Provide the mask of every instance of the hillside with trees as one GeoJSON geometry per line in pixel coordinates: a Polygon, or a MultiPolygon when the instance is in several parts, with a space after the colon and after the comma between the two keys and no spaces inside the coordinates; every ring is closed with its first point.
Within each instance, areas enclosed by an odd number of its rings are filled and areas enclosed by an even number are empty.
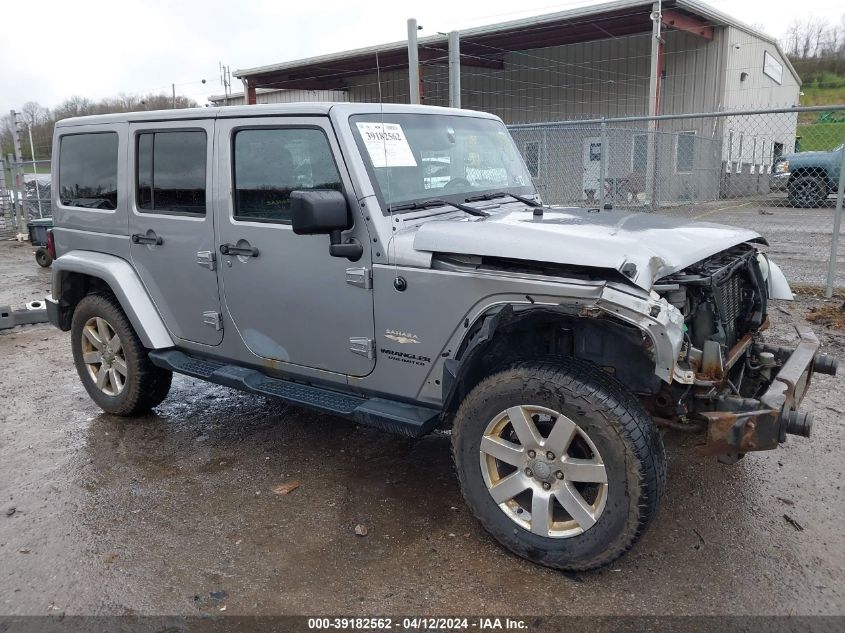
{"type": "Polygon", "coordinates": [[[792,23],[783,39],[784,48],[791,62],[801,77],[803,83],[802,90],[804,94],[801,100],[801,105],[845,104],[845,14],[839,23],[829,23],[817,17],[813,17],[792,23]]]}
{"type": "MultiPolygon", "coordinates": [[[[789,59],[802,79],[801,106],[845,105],[845,15],[838,24],[827,22],[817,17],[811,17],[791,24],[782,42],[789,59]]],[[[802,150],[829,150],[841,144],[845,138],[845,111],[803,113],[799,117],[799,124],[797,132],[802,150]]]]}
{"type": "MultiPolygon", "coordinates": [[[[63,119],[79,116],[147,110],[161,110],[177,108],[197,107],[197,102],[179,95],[174,99],[168,94],[151,94],[144,96],[122,94],[115,97],[95,101],[75,95],[53,108],[47,108],[34,101],[26,102],[20,109],[19,119],[21,123],[20,132],[22,155],[25,160],[32,160],[29,139],[29,132],[31,128],[36,160],[51,159],[53,129],[56,122],[63,119]]],[[[14,123],[11,114],[7,113],[0,120],[0,155],[4,156],[14,152],[12,132],[14,123]]]]}

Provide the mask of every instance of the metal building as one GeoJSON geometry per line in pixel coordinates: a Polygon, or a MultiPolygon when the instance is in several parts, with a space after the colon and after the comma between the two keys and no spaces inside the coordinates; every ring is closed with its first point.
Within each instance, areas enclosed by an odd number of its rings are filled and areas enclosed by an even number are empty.
{"type": "MultiPolygon", "coordinates": [[[[799,102],[800,78],[774,39],[697,0],[669,0],[659,3],[636,0],[611,2],[460,31],[460,107],[494,112],[508,124],[795,106],[799,102]]],[[[747,171],[734,176],[735,187],[746,176],[753,187],[777,154],[793,151],[797,114],[793,125],[781,126],[777,134],[761,135],[751,119],[731,118],[729,127],[705,118],[661,122],[657,149],[649,150],[649,134],[638,134],[643,122],[615,123],[610,133],[621,140],[608,160],[609,173],[636,174],[654,169],[649,151],[661,151],[665,169],[672,171],[670,200],[718,197],[721,174],[739,164],[747,171]]],[[[371,102],[409,102],[408,41],[400,42],[235,71],[245,86],[244,93],[211,99],[217,105],[247,103],[268,103],[304,100],[371,102]]],[[[564,138],[514,134],[538,182],[553,200],[589,196],[602,144],[598,128],[587,126],[577,135],[570,126],[564,138]],[[566,181],[576,192],[550,191],[555,186],[548,174],[583,172],[582,181],[566,181]]],[[[448,37],[437,35],[418,39],[420,102],[432,105],[449,106],[448,37]]]]}
{"type": "MultiPolygon", "coordinates": [[[[622,0],[461,31],[460,35],[462,107],[494,112],[509,123],[650,114],[654,107],[648,101],[653,63],[660,71],[658,112],[666,114],[797,104],[801,80],[774,39],[696,0],[672,0],[662,3],[663,44],[655,46],[652,38],[654,2],[622,0]]],[[[406,102],[409,98],[407,41],[400,42],[235,71],[235,75],[245,83],[249,103],[275,102],[285,94],[276,91],[296,90],[295,97],[322,99],[340,92],[348,102],[406,102]]],[[[421,102],[433,105],[448,105],[448,59],[447,36],[439,35],[419,38],[421,102]]],[[[230,97],[231,102],[244,98],[243,94],[230,97]]],[[[213,98],[222,105],[226,98],[213,98]]]]}

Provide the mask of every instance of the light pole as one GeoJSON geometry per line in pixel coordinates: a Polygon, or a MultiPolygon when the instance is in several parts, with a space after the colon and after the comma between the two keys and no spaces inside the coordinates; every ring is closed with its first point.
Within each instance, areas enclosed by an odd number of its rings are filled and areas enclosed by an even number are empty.
{"type": "Polygon", "coordinates": [[[40,193],[40,188],[38,178],[38,172],[34,150],[34,146],[32,134],[32,127],[34,121],[27,126],[28,130],[28,134],[31,152],[32,163],[33,167],[36,196],[38,206],[39,218],[43,218],[43,214],[40,193]]]}

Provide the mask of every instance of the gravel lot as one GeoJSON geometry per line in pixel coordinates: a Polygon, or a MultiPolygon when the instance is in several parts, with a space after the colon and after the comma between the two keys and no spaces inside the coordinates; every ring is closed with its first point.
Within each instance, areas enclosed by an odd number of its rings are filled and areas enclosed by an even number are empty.
{"type": "MultiPolygon", "coordinates": [[[[0,614],[213,614],[226,607],[226,614],[457,614],[845,614],[845,499],[842,470],[845,441],[845,378],[818,376],[805,403],[818,414],[812,439],[791,438],[780,450],[751,455],[730,468],[691,452],[697,438],[668,434],[669,487],[656,522],[635,549],[611,568],[596,573],[563,574],[529,564],[505,552],[477,525],[463,505],[452,470],[448,436],[433,436],[414,442],[179,376],[168,400],[152,415],[130,422],[101,413],[85,395],[72,364],[68,335],[44,324],[0,331],[0,614]],[[274,486],[297,481],[300,486],[287,495],[273,494],[274,486]],[[367,536],[355,535],[356,524],[368,526],[367,536]]],[[[38,268],[27,245],[0,242],[0,304],[18,304],[44,296],[49,286],[49,271],[38,268]]],[[[819,300],[804,299],[772,309],[773,339],[795,340],[790,328],[819,300]]],[[[713,212],[712,220],[778,220],[743,208],[713,212]]],[[[824,350],[843,357],[845,336],[820,330],[824,350]]]]}
{"type": "MultiPolygon", "coordinates": [[[[794,285],[825,286],[833,229],[833,219],[835,208],[835,199],[831,198],[818,208],[799,209],[788,206],[783,195],[772,194],[768,196],[736,198],[697,204],[690,207],[663,209],[660,213],[737,226],[753,230],[766,237],[770,245],[768,252],[794,285]]],[[[841,240],[836,259],[836,287],[845,288],[845,240],[841,240]]]]}

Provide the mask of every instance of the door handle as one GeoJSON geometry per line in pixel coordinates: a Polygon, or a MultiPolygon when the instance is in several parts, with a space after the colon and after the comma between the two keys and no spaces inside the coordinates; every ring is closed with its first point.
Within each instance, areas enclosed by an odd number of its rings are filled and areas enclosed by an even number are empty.
{"type": "Polygon", "coordinates": [[[163,240],[160,236],[156,236],[154,232],[153,234],[149,236],[140,234],[135,234],[131,235],[131,239],[132,243],[137,244],[142,244],[155,245],[159,246],[163,244],[163,240]]]}
{"type": "Polygon", "coordinates": [[[238,256],[257,257],[259,256],[259,250],[254,247],[238,247],[233,244],[227,243],[221,245],[219,248],[221,254],[226,255],[238,256]]]}

